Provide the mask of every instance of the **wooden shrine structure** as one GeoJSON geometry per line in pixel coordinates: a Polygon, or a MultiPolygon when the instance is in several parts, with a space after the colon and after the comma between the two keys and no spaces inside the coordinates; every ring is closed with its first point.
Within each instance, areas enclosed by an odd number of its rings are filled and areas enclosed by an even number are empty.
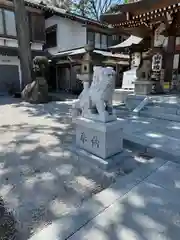
{"type": "MultiPolygon", "coordinates": [[[[172,85],[180,86],[179,81],[180,83],[180,4],[179,0],[142,0],[137,2],[127,4],[117,5],[113,6],[108,12],[101,16],[101,20],[106,23],[113,27],[115,32],[120,32],[124,31],[127,33],[146,39],[148,38],[150,41],[148,47],[151,53],[152,68],[152,72],[157,73],[159,77],[159,81],[163,81],[163,86],[168,86],[172,89],[172,85]],[[175,85],[174,83],[173,79],[175,79],[175,85]]],[[[139,46],[143,46],[140,43],[139,46]]]]}

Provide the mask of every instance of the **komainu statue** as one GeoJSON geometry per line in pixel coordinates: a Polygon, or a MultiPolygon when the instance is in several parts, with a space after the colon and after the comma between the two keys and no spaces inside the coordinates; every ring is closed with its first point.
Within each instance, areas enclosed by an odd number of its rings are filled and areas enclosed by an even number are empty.
{"type": "Polygon", "coordinates": [[[27,84],[25,88],[23,90],[21,94],[23,99],[24,100],[31,103],[47,103],[48,101],[48,85],[45,77],[47,69],[48,69],[48,60],[46,57],[38,56],[33,59],[33,70],[35,74],[35,80],[31,83],[27,84]]]}
{"type": "Polygon", "coordinates": [[[142,59],[139,66],[136,71],[137,82],[138,81],[147,81],[149,80],[152,66],[151,61],[146,59],[147,60],[143,59],[142,59]]]}
{"type": "Polygon", "coordinates": [[[79,97],[78,101],[76,101],[73,107],[75,109],[84,117],[105,122],[110,120],[114,120],[115,119],[115,115],[113,114],[112,105],[112,98],[115,86],[115,71],[110,67],[102,68],[104,67],[94,67],[93,79],[92,83],[90,87],[83,90],[79,97]]]}

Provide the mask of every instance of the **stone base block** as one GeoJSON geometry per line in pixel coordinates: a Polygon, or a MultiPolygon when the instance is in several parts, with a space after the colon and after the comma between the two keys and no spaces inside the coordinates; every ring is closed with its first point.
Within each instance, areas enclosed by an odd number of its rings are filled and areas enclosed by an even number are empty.
{"type": "Polygon", "coordinates": [[[105,123],[101,122],[99,122],[81,117],[75,120],[76,126],[76,147],[80,149],[84,150],[100,158],[105,159],[111,158],[113,156],[123,151],[123,131],[121,123],[122,122],[118,119],[114,121],[105,123]]]}
{"type": "Polygon", "coordinates": [[[113,103],[126,103],[126,98],[127,100],[128,95],[134,93],[134,90],[122,89],[116,89],[114,90],[113,99],[113,103]]]}
{"type": "Polygon", "coordinates": [[[121,165],[124,165],[124,161],[128,159],[132,159],[131,153],[126,151],[122,151],[122,152],[115,155],[111,157],[104,159],[99,157],[80,148],[79,148],[75,145],[73,145],[69,150],[77,156],[88,162],[94,166],[99,168],[102,170],[107,171],[115,169],[119,167],[121,167],[121,165]]]}
{"type": "Polygon", "coordinates": [[[126,107],[131,111],[135,109],[147,96],[145,95],[141,95],[131,94],[129,95],[128,96],[126,102],[126,107]]]}
{"type": "Polygon", "coordinates": [[[152,92],[152,88],[153,82],[149,81],[135,81],[135,94],[143,95],[147,95],[151,93],[152,92]]]}
{"type": "Polygon", "coordinates": [[[110,115],[109,116],[108,112],[104,111],[106,112],[104,114],[100,116],[99,114],[93,114],[89,112],[84,114],[84,118],[90,119],[95,121],[96,123],[97,121],[105,123],[115,121],[117,118],[114,112],[110,115]]]}

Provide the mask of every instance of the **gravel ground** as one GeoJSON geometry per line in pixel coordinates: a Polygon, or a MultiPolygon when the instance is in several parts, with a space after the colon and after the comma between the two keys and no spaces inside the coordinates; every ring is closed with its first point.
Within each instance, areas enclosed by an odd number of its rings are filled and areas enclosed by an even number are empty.
{"type": "MultiPolygon", "coordinates": [[[[81,205],[83,201],[110,185],[114,179],[111,175],[105,174],[95,169],[84,161],[79,161],[70,151],[65,150],[71,144],[74,132],[69,113],[71,102],[54,102],[44,105],[33,105],[22,102],[16,99],[4,98],[0,98],[0,105],[0,195],[3,199],[7,209],[10,209],[17,222],[16,227],[20,234],[22,240],[26,240],[32,234],[59,217],[66,214],[72,209],[81,205]]],[[[135,163],[124,162],[124,172],[118,169],[113,176],[122,175],[130,172],[142,162],[148,161],[148,158],[135,156],[135,163]]],[[[2,214],[0,221],[0,230],[3,217],[2,214]]],[[[0,240],[3,239],[0,234],[0,240]]]]}

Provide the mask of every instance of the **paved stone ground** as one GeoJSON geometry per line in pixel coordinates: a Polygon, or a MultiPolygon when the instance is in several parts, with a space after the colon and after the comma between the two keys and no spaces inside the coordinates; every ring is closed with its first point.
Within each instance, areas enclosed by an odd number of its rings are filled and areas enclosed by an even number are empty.
{"type": "Polygon", "coordinates": [[[180,123],[171,121],[157,119],[135,116],[133,117],[129,117],[127,121],[125,122],[124,123],[124,137],[125,139],[130,141],[141,145],[150,149],[150,153],[153,153],[157,156],[164,157],[171,157],[175,159],[173,160],[179,161],[180,153],[180,123]]]}
{"type": "Polygon", "coordinates": [[[37,234],[33,236],[30,240],[68,240],[89,240],[93,239],[104,240],[178,240],[180,235],[180,204],[179,200],[180,194],[180,165],[172,162],[157,158],[151,159],[151,161],[130,173],[123,178],[117,178],[116,183],[112,184],[110,187],[95,195],[89,200],[82,205],[82,207],[62,218],[57,220],[37,234]]]}
{"type": "MultiPolygon", "coordinates": [[[[43,230],[33,236],[30,240],[61,240],[65,240],[69,239],[74,240],[96,239],[101,240],[168,240],[178,240],[180,233],[180,206],[179,199],[180,165],[166,160],[154,158],[144,164],[124,177],[118,177],[115,183],[83,203],[81,207],[70,212],[67,215],[52,222],[48,227],[44,227],[43,230]]],[[[131,136],[137,137],[146,146],[153,144],[156,147],[177,153],[179,144],[179,123],[140,117],[128,117],[128,114],[120,112],[119,116],[123,118],[122,123],[125,127],[125,134],[131,136]],[[176,142],[167,141],[167,137],[170,141],[172,136],[176,142]]]]}
{"type": "MultiPolygon", "coordinates": [[[[90,239],[107,240],[178,240],[180,235],[180,204],[179,200],[180,194],[180,165],[172,162],[165,162],[158,170],[154,171],[142,181],[127,192],[112,204],[101,212],[86,224],[68,238],[70,240],[90,240],[90,239]]],[[[119,186],[119,190],[122,190],[122,186],[119,186]]]]}
{"type": "MultiPolygon", "coordinates": [[[[124,139],[128,141],[128,146],[132,146],[136,144],[136,147],[140,146],[145,148],[144,149],[152,155],[173,160],[173,161],[180,162],[180,122],[170,121],[162,119],[156,119],[151,117],[137,116],[132,116],[128,110],[123,106],[116,106],[117,112],[117,116],[121,118],[124,126],[124,139]]],[[[173,100],[173,96],[172,99],[167,97],[167,101],[173,100]]],[[[175,99],[176,101],[176,96],[175,99]]]]}
{"type": "MultiPolygon", "coordinates": [[[[0,194],[5,202],[6,206],[11,210],[18,223],[17,227],[20,233],[19,239],[25,240],[31,235],[53,221],[65,215],[80,205],[94,194],[109,186],[114,179],[111,175],[102,174],[98,169],[92,168],[90,164],[75,158],[66,148],[72,143],[74,132],[70,117],[68,112],[72,102],[54,102],[44,105],[33,105],[26,103],[20,102],[16,99],[5,98],[1,98],[0,103],[0,194]]],[[[141,163],[148,161],[148,158],[139,157],[135,156],[136,163],[129,169],[126,168],[127,172],[131,172],[135,168],[141,163]]],[[[118,169],[115,175],[122,174],[121,169],[118,169]]]]}

